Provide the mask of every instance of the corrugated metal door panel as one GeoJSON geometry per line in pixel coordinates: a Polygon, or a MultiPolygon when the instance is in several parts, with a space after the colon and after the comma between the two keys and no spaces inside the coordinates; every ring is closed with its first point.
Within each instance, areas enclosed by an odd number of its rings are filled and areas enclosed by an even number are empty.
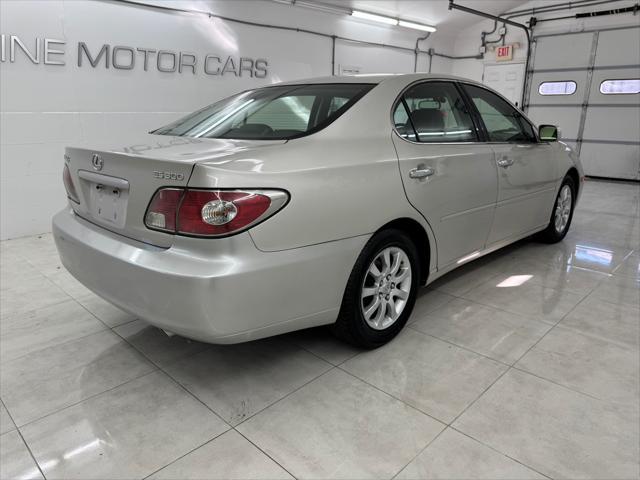
{"type": "Polygon", "coordinates": [[[537,39],[535,58],[535,69],[576,68],[580,68],[588,65],[591,51],[593,33],[584,33],[557,37],[545,37],[537,39]]]}
{"type": "MultiPolygon", "coordinates": [[[[600,85],[605,80],[640,78],[640,51],[637,47],[640,43],[640,28],[623,28],[616,30],[608,30],[542,37],[536,39],[533,73],[530,77],[529,114],[537,123],[554,123],[560,126],[563,139],[578,140],[575,144],[579,152],[587,175],[627,179],[640,179],[640,94],[616,95],[600,93],[600,85]],[[574,95],[558,96],[543,96],[538,93],[539,84],[545,81],[571,81],[578,83],[574,95]]],[[[566,142],[573,146],[574,142],[566,142]]]]}
{"type": "Polygon", "coordinates": [[[528,115],[537,125],[546,124],[550,124],[559,126],[562,139],[576,139],[578,134],[578,130],[581,112],[581,107],[539,107],[531,106],[528,111],[528,115]]]}
{"type": "Polygon", "coordinates": [[[640,29],[625,29],[627,30],[607,31],[600,32],[598,42],[598,48],[596,57],[595,66],[611,66],[640,64],[640,50],[637,45],[640,45],[640,29]]]}
{"type": "Polygon", "coordinates": [[[640,145],[630,145],[608,144],[591,143],[587,142],[582,145],[581,158],[585,171],[588,175],[592,176],[636,180],[640,180],[640,145]]]}
{"type": "Polygon", "coordinates": [[[608,80],[640,78],[640,51],[637,47],[640,43],[640,29],[625,29],[627,30],[604,31],[599,34],[586,116],[581,149],[581,158],[587,175],[640,180],[640,94],[603,94],[600,90],[602,82],[608,80]],[[624,65],[628,68],[618,68],[624,65]]]}
{"type": "Polygon", "coordinates": [[[640,129],[640,109],[634,108],[608,107],[592,107],[588,109],[583,136],[583,140],[599,140],[629,142],[633,142],[640,143],[639,135],[640,129]]]}

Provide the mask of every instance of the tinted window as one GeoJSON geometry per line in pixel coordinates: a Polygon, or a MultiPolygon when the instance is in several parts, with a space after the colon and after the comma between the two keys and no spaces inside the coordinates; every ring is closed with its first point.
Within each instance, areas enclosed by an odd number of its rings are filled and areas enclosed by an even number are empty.
{"type": "Polygon", "coordinates": [[[477,87],[470,85],[465,85],[465,88],[470,96],[480,115],[486,128],[490,141],[499,142],[535,142],[536,138],[533,127],[524,119],[520,112],[504,100],[495,94],[483,88],[477,87]]]}
{"type": "Polygon", "coordinates": [[[603,81],[600,85],[600,92],[605,95],[612,94],[636,94],[640,93],[640,79],[622,79],[618,80],[607,80],[603,81]]]}
{"type": "Polygon", "coordinates": [[[554,82],[544,82],[539,85],[539,95],[571,95],[575,93],[577,86],[576,82],[572,81],[558,81],[554,82]]]}
{"type": "Polygon", "coordinates": [[[259,139],[288,139],[311,133],[325,127],[347,110],[373,86],[369,84],[319,84],[299,86],[277,86],[248,91],[226,99],[191,114],[167,126],[152,132],[158,134],[204,138],[259,139]]]}
{"type": "Polygon", "coordinates": [[[475,129],[470,115],[465,104],[456,87],[452,83],[444,82],[426,82],[415,86],[406,91],[403,97],[404,102],[398,104],[394,113],[394,121],[396,129],[401,136],[412,139],[416,138],[421,142],[467,142],[476,140],[475,129]],[[408,114],[406,110],[405,103],[409,110],[408,114]]]}

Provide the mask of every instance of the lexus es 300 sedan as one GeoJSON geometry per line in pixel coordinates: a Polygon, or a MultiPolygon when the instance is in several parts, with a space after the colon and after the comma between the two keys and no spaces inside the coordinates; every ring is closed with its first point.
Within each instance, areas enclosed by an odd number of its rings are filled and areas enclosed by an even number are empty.
{"type": "Polygon", "coordinates": [[[240,342],[329,323],[337,335],[370,349],[388,342],[403,328],[414,306],[417,289],[458,266],[534,233],[545,242],[559,242],[568,231],[583,179],[582,167],[570,148],[557,140],[557,129],[549,124],[536,129],[531,121],[496,92],[472,81],[437,75],[414,74],[324,78],[280,84],[246,91],[218,102],[155,131],[111,145],[66,149],[63,175],[70,206],[53,218],[53,231],[62,262],[77,279],[111,303],[171,333],[214,343],[240,342]]]}

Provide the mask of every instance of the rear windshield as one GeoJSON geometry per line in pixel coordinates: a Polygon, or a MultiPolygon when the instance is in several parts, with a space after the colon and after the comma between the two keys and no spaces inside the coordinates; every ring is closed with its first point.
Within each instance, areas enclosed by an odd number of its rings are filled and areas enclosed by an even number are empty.
{"type": "Polygon", "coordinates": [[[151,132],[157,134],[203,138],[256,139],[289,139],[311,134],[327,126],[342,114],[375,85],[369,84],[312,84],[267,87],[244,92],[220,101],[182,118],[171,124],[151,132]]]}

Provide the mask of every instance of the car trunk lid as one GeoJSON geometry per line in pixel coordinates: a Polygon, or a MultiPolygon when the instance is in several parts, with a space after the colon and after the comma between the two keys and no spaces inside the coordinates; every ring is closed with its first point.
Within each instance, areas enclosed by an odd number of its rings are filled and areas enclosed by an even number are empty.
{"type": "MultiPolygon", "coordinates": [[[[156,246],[169,247],[173,242],[173,235],[148,229],[144,223],[145,211],[158,187],[183,187],[187,185],[195,164],[201,161],[210,161],[259,147],[284,143],[280,141],[245,141],[175,137],[149,135],[123,147],[100,147],[96,149],[83,147],[71,147],[66,149],[65,159],[78,193],[80,203],[71,202],[76,214],[91,222],[116,233],[156,246]]],[[[234,185],[224,185],[224,179],[217,179],[217,187],[238,187],[234,185]]]]}

